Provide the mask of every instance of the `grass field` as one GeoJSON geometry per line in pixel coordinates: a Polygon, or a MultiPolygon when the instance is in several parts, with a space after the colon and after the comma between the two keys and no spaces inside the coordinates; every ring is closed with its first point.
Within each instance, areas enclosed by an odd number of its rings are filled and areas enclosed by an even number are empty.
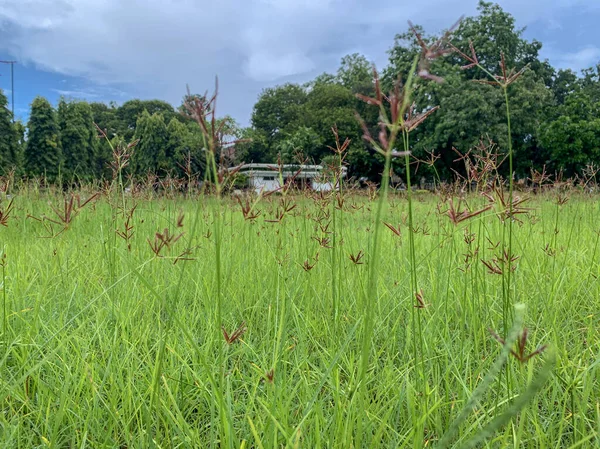
{"type": "MultiPolygon", "coordinates": [[[[262,198],[245,216],[236,200],[144,198],[134,199],[98,197],[71,210],[61,197],[31,193],[17,194],[5,226],[0,229],[2,260],[2,332],[0,358],[0,446],[5,448],[278,447],[461,447],[592,448],[600,445],[600,272],[599,257],[600,205],[596,197],[572,194],[567,203],[552,192],[533,197],[512,223],[512,237],[494,207],[468,219],[448,219],[449,203],[429,194],[415,196],[413,232],[408,227],[408,202],[401,196],[391,196],[376,223],[376,203],[363,196],[347,196],[340,208],[335,198],[311,199],[301,196],[262,198]],[[508,355],[516,338],[527,346],[508,355]],[[414,238],[414,265],[411,261],[409,238],[414,238]],[[511,334],[505,350],[498,340],[511,334]],[[377,229],[379,248],[373,248],[377,229]]],[[[485,197],[469,195],[468,211],[481,210],[487,203],[485,197]]],[[[0,204],[6,213],[8,199],[0,204]]]]}

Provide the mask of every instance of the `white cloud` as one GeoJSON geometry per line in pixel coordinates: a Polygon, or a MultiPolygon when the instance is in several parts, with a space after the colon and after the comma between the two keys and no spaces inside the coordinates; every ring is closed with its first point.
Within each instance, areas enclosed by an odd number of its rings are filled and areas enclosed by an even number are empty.
{"type": "MultiPolygon", "coordinates": [[[[341,56],[352,51],[362,52],[380,64],[386,59],[385,52],[392,44],[394,34],[405,31],[408,18],[434,32],[450,25],[462,14],[474,14],[478,0],[424,0],[420,2],[400,3],[394,0],[171,0],[0,0],[0,48],[45,70],[82,77],[98,85],[106,86],[125,85],[133,95],[161,98],[176,103],[182,98],[187,82],[196,92],[212,88],[215,75],[219,76],[221,90],[220,103],[222,112],[246,119],[261,89],[283,79],[304,81],[325,70],[335,70],[341,56]]],[[[561,24],[559,12],[564,8],[586,5],[592,8],[596,0],[558,0],[549,5],[546,0],[503,0],[500,4],[516,16],[519,27],[543,19],[561,24]]],[[[573,56],[573,62],[590,56],[589,52],[573,56]]],[[[79,90],[56,85],[57,91],[79,90]]]]}
{"type": "Polygon", "coordinates": [[[70,90],[54,89],[50,89],[53,91],[62,96],[70,98],[87,99],[94,99],[100,97],[96,93],[83,90],[70,90]]]}
{"type": "Polygon", "coordinates": [[[568,53],[557,54],[554,59],[559,67],[564,68],[570,68],[576,71],[594,66],[600,63],[600,48],[593,46],[588,46],[577,51],[568,53]]]}
{"type": "Polygon", "coordinates": [[[49,89],[61,96],[64,96],[70,98],[83,99],[87,99],[91,101],[104,98],[125,98],[129,96],[126,93],[118,89],[108,86],[98,86],[94,87],[73,87],[53,88],[49,89]]]}
{"type": "Polygon", "coordinates": [[[315,68],[314,62],[305,55],[298,53],[290,53],[277,55],[267,52],[263,52],[257,51],[252,54],[245,65],[245,72],[253,79],[264,81],[272,81],[282,77],[308,72],[315,68]]]}
{"type": "Polygon", "coordinates": [[[52,29],[60,24],[65,13],[72,12],[74,8],[69,0],[21,0],[17,1],[3,0],[0,3],[0,17],[7,21],[18,23],[24,27],[32,29],[52,29]]]}

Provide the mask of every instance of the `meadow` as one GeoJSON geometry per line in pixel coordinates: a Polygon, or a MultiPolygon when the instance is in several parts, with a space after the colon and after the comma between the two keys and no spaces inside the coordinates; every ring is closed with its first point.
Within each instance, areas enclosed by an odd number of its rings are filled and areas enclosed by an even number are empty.
{"type": "Polygon", "coordinates": [[[600,422],[600,326],[599,203],[593,194],[551,188],[538,194],[522,193],[509,216],[500,203],[478,193],[414,194],[409,203],[404,193],[393,193],[379,202],[374,192],[312,195],[291,192],[252,199],[208,196],[157,195],[151,191],[117,195],[81,190],[76,195],[27,190],[1,201],[2,330],[0,361],[0,446],[8,448],[223,447],[231,448],[470,447],[575,448],[598,447],[600,422]]]}

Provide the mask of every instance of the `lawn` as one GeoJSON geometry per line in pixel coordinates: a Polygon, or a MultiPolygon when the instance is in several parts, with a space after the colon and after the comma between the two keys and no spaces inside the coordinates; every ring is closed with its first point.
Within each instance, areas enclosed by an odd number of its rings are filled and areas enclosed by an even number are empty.
{"type": "Polygon", "coordinates": [[[550,191],[530,197],[508,218],[499,204],[475,194],[446,198],[420,193],[412,200],[413,226],[409,227],[409,204],[403,193],[390,195],[377,221],[378,201],[361,194],[336,196],[276,195],[240,204],[234,199],[97,195],[81,191],[81,198],[28,191],[16,195],[6,219],[9,199],[0,202],[5,226],[0,229],[2,260],[2,315],[0,363],[0,442],[5,448],[278,447],[455,447],[593,448],[600,444],[600,328],[599,201],[591,195],[550,191]]]}

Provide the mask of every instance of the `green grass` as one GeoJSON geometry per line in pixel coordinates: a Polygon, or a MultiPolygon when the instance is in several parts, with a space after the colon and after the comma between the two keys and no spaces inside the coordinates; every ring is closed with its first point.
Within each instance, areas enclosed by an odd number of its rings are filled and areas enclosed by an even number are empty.
{"type": "MultiPolygon", "coordinates": [[[[275,447],[352,448],[359,428],[362,447],[435,447],[502,353],[502,346],[491,336],[490,328],[501,334],[514,323],[503,323],[503,276],[489,273],[483,263],[498,254],[504,226],[492,210],[456,226],[436,209],[438,198],[421,194],[413,197],[416,274],[427,307],[416,309],[411,284],[406,199],[391,197],[382,220],[402,230],[400,238],[374,219],[377,205],[361,197],[348,197],[341,212],[303,197],[293,197],[297,206],[278,223],[271,223],[279,198],[263,199],[255,207],[263,212],[254,222],[245,221],[237,203],[225,198],[220,208],[210,198],[138,200],[130,252],[125,241],[115,235],[115,225],[122,229],[123,221],[104,197],[84,207],[64,232],[51,239],[44,224],[26,216],[53,216],[47,196],[19,195],[7,227],[0,229],[0,250],[6,254],[3,289],[3,322],[0,358],[0,446],[8,448],[275,447]],[[382,226],[373,315],[371,354],[365,377],[360,377],[365,303],[374,296],[368,289],[374,228],[382,226]],[[155,258],[148,243],[166,228],[185,235],[155,258]],[[220,300],[218,291],[214,216],[220,210],[220,300]],[[244,322],[248,330],[232,345],[225,343],[218,317],[229,334],[244,322]],[[422,338],[420,369],[415,362],[414,339],[422,338]],[[193,261],[173,260],[188,248],[192,248],[193,261]],[[411,314],[421,321],[420,336],[412,333],[411,314]],[[348,256],[364,251],[363,264],[355,265],[348,256]],[[317,240],[325,237],[338,246],[323,248],[317,240]],[[181,210],[186,213],[182,229],[175,226],[181,210]],[[363,386],[365,395],[357,405],[357,393],[363,386]],[[471,252],[470,265],[465,267],[465,254],[471,252]],[[336,225],[320,230],[335,217],[336,225]],[[273,369],[273,383],[266,377],[273,369]]],[[[459,448],[507,409],[513,418],[488,435],[483,447],[570,448],[596,447],[600,442],[600,291],[599,206],[596,198],[574,195],[566,205],[557,206],[551,193],[527,203],[533,210],[513,224],[512,251],[518,258],[511,282],[511,301],[527,305],[523,323],[529,330],[528,351],[547,343],[547,351],[522,364],[511,356],[450,439],[459,448]],[[554,368],[535,396],[527,396],[527,386],[549,372],[542,366],[555,355],[554,368]],[[509,408],[520,397],[530,400],[519,412],[509,408]]],[[[471,197],[472,204],[484,204],[481,198],[471,197]]]]}

